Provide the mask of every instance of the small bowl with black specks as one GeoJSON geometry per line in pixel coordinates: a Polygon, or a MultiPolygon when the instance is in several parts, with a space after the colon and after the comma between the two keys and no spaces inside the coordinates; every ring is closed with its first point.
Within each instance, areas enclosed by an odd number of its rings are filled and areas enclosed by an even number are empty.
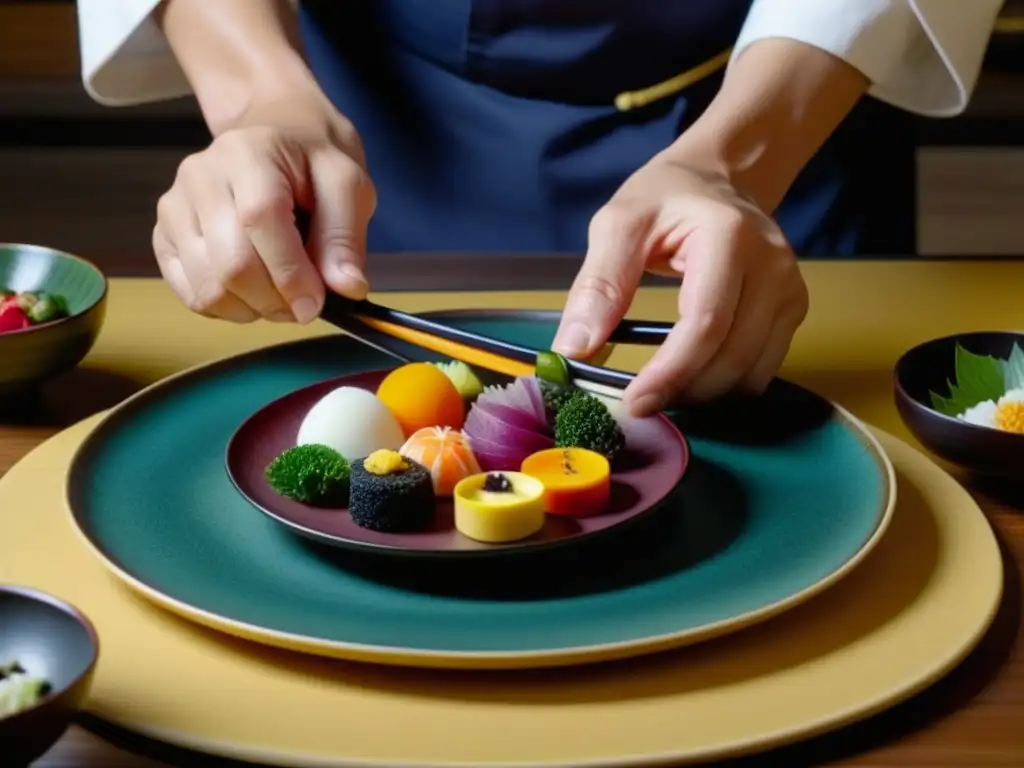
{"type": "Polygon", "coordinates": [[[43,246],[22,244],[0,243],[0,336],[0,393],[22,391],[76,367],[92,348],[104,323],[109,283],[100,269],[83,258],[43,246]],[[20,297],[25,302],[13,307],[6,306],[20,297]],[[46,300],[38,306],[29,306],[28,302],[37,303],[37,296],[46,300]],[[47,307],[57,307],[55,312],[41,311],[47,307]]]}
{"type": "Polygon", "coordinates": [[[24,586],[0,585],[0,677],[0,764],[7,768],[23,768],[39,758],[59,740],[78,713],[88,696],[99,653],[99,641],[93,625],[79,610],[54,596],[24,586]]]}
{"type": "MultiPolygon", "coordinates": [[[[968,354],[993,358],[1003,367],[1013,356],[1018,368],[1024,364],[1024,333],[1011,331],[980,331],[953,335],[927,341],[909,350],[899,359],[894,368],[894,396],[897,409],[906,426],[922,445],[939,457],[963,469],[981,476],[1024,484],[1024,406],[1014,404],[1000,411],[999,422],[1012,429],[971,422],[960,417],[962,408],[950,409],[961,412],[952,414],[941,412],[933,401],[933,392],[946,399],[951,392],[950,383],[956,383],[958,346],[968,354]]],[[[969,417],[976,421],[985,422],[993,419],[999,398],[986,398],[980,407],[975,409],[969,417]]],[[[1010,381],[1009,390],[1020,389],[1010,381]]]]}

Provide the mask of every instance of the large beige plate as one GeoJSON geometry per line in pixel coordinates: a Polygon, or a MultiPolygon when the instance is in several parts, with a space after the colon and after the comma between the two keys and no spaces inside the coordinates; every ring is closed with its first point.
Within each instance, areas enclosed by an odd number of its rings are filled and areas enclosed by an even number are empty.
{"type": "Polygon", "coordinates": [[[62,478],[75,450],[96,420],[89,420],[42,445],[0,481],[0,580],[31,585],[54,593],[82,607],[97,625],[103,645],[90,710],[101,718],[173,744],[259,762],[343,766],[634,766],[670,764],[748,752],[803,738],[881,710],[938,679],[967,654],[991,623],[1002,594],[1000,551],[985,518],[966,492],[928,459],[888,434],[878,435],[897,470],[900,500],[888,534],[860,567],[820,597],[754,629],[688,649],[634,661],[585,668],[504,673],[413,671],[335,662],[270,649],[211,632],[156,608],[124,587],[80,542],[64,508],[62,478]]]}

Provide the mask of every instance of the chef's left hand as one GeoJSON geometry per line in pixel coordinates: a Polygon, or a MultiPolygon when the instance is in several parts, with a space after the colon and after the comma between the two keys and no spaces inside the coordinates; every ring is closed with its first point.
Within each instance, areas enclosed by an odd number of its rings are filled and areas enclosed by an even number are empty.
{"type": "Polygon", "coordinates": [[[724,172],[660,154],[631,176],[591,221],[588,253],[569,294],[554,349],[570,358],[585,359],[598,351],[628,311],[643,273],[684,276],[678,299],[679,321],[626,391],[625,404],[634,416],[650,415],[676,402],[708,400],[734,390],[756,394],[764,390],[779,370],[794,336],[808,310],[808,294],[793,252],[775,221],[732,185],[724,172]]]}

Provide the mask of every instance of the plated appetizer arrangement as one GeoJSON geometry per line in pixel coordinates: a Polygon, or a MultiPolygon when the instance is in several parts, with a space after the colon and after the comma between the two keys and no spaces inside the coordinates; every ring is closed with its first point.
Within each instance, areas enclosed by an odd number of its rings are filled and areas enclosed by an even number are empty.
{"type": "Polygon", "coordinates": [[[59,294],[42,291],[28,291],[16,292],[0,286],[0,334],[23,330],[56,321],[69,315],[67,299],[59,294]]]}
{"type": "Polygon", "coordinates": [[[548,517],[587,518],[607,512],[612,496],[613,472],[627,448],[625,433],[606,401],[568,384],[563,359],[546,352],[536,375],[519,377],[506,384],[485,386],[469,366],[459,362],[405,364],[387,373],[374,389],[345,385],[334,388],[309,407],[296,430],[294,444],[277,454],[266,466],[263,477],[278,496],[332,514],[346,509],[355,525],[374,532],[404,534],[435,529],[439,500],[452,503],[454,526],[460,535],[481,543],[507,543],[529,538],[542,529],[548,517]]]}

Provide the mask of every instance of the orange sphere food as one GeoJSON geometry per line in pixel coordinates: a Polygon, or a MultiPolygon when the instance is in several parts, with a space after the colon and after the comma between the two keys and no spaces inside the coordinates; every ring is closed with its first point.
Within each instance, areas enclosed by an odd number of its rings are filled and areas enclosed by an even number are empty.
{"type": "Polygon", "coordinates": [[[466,413],[463,399],[447,375],[437,367],[429,363],[410,363],[397,368],[387,375],[378,387],[377,396],[393,414],[402,428],[406,438],[426,427],[450,427],[456,431],[462,428],[466,413]]]}

